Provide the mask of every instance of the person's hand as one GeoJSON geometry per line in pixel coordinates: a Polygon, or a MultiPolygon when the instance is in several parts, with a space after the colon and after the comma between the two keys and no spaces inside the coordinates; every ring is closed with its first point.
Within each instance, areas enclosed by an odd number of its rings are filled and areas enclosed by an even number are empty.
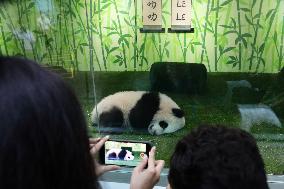
{"type": "Polygon", "coordinates": [[[90,147],[90,152],[93,158],[94,163],[95,167],[95,170],[96,174],[98,177],[105,173],[105,172],[120,169],[120,167],[115,165],[102,165],[96,160],[96,156],[97,154],[104,144],[109,138],[109,136],[107,136],[103,138],[95,138],[97,139],[91,138],[89,139],[90,147]]]}
{"type": "Polygon", "coordinates": [[[167,189],[171,189],[171,187],[169,183],[168,184],[166,188],[167,189]]]}
{"type": "Polygon", "coordinates": [[[130,185],[130,189],[152,189],[157,182],[158,182],[160,178],[160,174],[164,166],[164,162],[163,160],[159,160],[155,161],[155,152],[156,148],[154,146],[149,153],[149,158],[145,157],[141,163],[135,168],[134,168],[131,179],[130,185]],[[143,169],[146,167],[147,163],[148,161],[148,167],[147,169],[143,169]]]}

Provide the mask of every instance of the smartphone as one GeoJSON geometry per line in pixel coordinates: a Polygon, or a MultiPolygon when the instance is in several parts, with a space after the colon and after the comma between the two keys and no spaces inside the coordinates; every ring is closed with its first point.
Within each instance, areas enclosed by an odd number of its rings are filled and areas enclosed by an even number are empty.
{"type": "Polygon", "coordinates": [[[101,164],[112,165],[126,166],[133,167],[138,165],[145,157],[149,157],[149,152],[152,148],[152,144],[149,142],[142,141],[124,140],[119,140],[109,139],[101,149],[99,153],[99,157],[101,164]]]}

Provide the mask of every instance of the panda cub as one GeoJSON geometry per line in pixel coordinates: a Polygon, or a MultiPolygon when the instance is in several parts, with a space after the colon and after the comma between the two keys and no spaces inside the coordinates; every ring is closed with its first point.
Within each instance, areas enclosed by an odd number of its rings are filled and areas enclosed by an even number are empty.
{"type": "Polygon", "coordinates": [[[134,160],[134,156],[133,156],[132,152],[128,151],[130,150],[120,149],[110,149],[106,154],[106,158],[109,160],[123,160],[127,161],[134,160]]]}
{"type": "Polygon", "coordinates": [[[95,126],[99,126],[100,131],[104,132],[113,132],[136,131],[148,132],[153,135],[160,135],[166,133],[171,133],[176,131],[184,127],[185,123],[184,113],[174,101],[166,95],[161,93],[154,92],[140,91],[126,91],[120,92],[108,96],[102,99],[94,108],[92,112],[91,118],[95,126]]]}

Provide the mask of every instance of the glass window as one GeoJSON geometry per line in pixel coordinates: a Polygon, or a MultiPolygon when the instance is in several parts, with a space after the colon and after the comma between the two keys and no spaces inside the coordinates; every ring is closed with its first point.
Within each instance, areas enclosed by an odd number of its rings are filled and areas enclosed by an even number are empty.
{"type": "MultiPolygon", "coordinates": [[[[284,47],[284,2],[280,0],[270,1],[240,1],[209,1],[200,0],[192,1],[193,7],[191,12],[193,32],[189,33],[167,32],[171,25],[171,0],[162,0],[162,22],[165,33],[155,32],[151,33],[139,32],[142,27],[142,1],[120,0],[79,1],[75,0],[58,1],[26,0],[16,4],[6,3],[0,6],[0,55],[21,55],[35,60],[49,69],[59,73],[72,85],[81,101],[88,123],[90,135],[94,136],[110,134],[113,139],[149,141],[157,146],[157,158],[165,160],[168,167],[170,156],[177,141],[200,124],[222,124],[231,127],[239,127],[252,133],[256,139],[266,165],[267,173],[284,174],[284,127],[284,47]],[[112,94],[117,94],[102,101],[102,99],[112,94]],[[95,105],[101,102],[101,106],[95,109],[95,105]],[[118,93],[123,91],[137,91],[133,92],[118,93]]],[[[126,145],[125,150],[131,151],[134,147],[126,145]]]]}

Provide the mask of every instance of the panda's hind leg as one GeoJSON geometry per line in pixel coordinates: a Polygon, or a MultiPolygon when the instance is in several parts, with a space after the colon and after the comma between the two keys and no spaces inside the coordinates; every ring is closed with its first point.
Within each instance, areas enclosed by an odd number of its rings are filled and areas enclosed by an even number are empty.
{"type": "Polygon", "coordinates": [[[108,111],[106,111],[100,114],[99,119],[99,125],[102,127],[120,128],[123,127],[124,120],[122,111],[118,108],[117,107],[113,107],[108,111]]]}
{"type": "Polygon", "coordinates": [[[112,154],[111,152],[108,156],[108,159],[116,159],[117,157],[117,155],[114,151],[112,154]]]}

